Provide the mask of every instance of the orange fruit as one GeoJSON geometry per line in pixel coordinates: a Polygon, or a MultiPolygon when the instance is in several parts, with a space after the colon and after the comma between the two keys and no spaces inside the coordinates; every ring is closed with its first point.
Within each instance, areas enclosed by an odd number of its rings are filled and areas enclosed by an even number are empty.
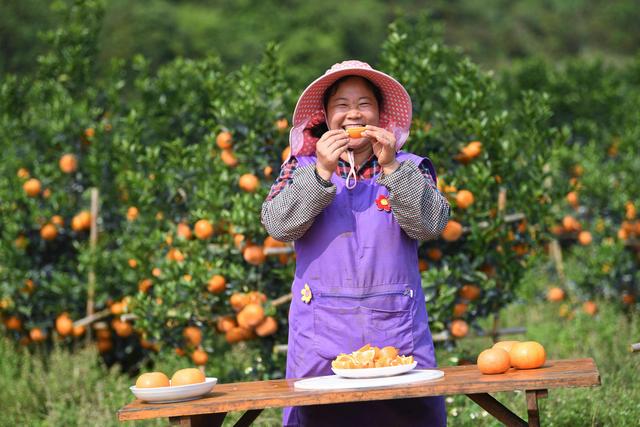
{"type": "Polygon", "coordinates": [[[257,176],[252,174],[248,173],[242,175],[239,179],[238,186],[243,190],[247,192],[256,192],[260,186],[260,182],[257,176]]]}
{"type": "Polygon", "coordinates": [[[264,248],[277,248],[286,247],[286,243],[278,240],[270,236],[268,236],[264,239],[263,244],[264,248]]]}
{"type": "Polygon", "coordinates": [[[273,172],[273,168],[270,166],[265,166],[263,170],[263,174],[265,177],[266,178],[270,178],[273,172]]]}
{"type": "Polygon", "coordinates": [[[514,340],[508,340],[506,341],[500,341],[494,344],[492,348],[499,348],[505,350],[506,352],[510,352],[510,351],[513,346],[514,345],[520,341],[514,340]]]}
{"type": "Polygon", "coordinates": [[[209,280],[207,284],[207,288],[209,292],[216,294],[224,292],[226,288],[226,280],[224,276],[220,275],[213,275],[209,280]]]}
{"type": "Polygon", "coordinates": [[[74,216],[72,220],[72,229],[75,231],[80,231],[89,229],[91,225],[91,213],[87,211],[82,211],[74,216]]]}
{"type": "Polygon", "coordinates": [[[266,302],[267,298],[265,294],[261,292],[257,291],[250,291],[247,295],[247,296],[249,303],[254,303],[261,304],[266,302]]]}
{"type": "Polygon", "coordinates": [[[128,208],[126,216],[128,221],[133,221],[138,217],[139,213],[139,211],[137,207],[133,206],[128,208]]]}
{"type": "Polygon", "coordinates": [[[469,143],[466,146],[461,149],[462,154],[472,159],[480,155],[482,151],[482,143],[479,141],[473,141],[469,143]]]}
{"type": "Polygon", "coordinates": [[[631,305],[635,303],[635,296],[631,294],[627,293],[626,293],[622,295],[622,300],[623,304],[627,305],[631,305]]]}
{"type": "Polygon", "coordinates": [[[86,327],[78,325],[80,326],[74,326],[72,332],[72,333],[74,337],[78,337],[82,336],[85,332],[85,328],[86,327]]]}
{"type": "Polygon", "coordinates": [[[234,311],[238,312],[243,309],[246,305],[250,303],[249,297],[247,294],[241,293],[236,293],[232,294],[229,301],[231,306],[234,311]]]}
{"type": "Polygon", "coordinates": [[[573,175],[577,177],[582,176],[584,172],[584,168],[582,165],[578,164],[574,166],[572,170],[573,175]]]}
{"type": "Polygon", "coordinates": [[[452,321],[450,327],[450,331],[453,336],[457,338],[461,338],[467,335],[469,330],[469,327],[466,321],[459,319],[457,319],[452,321]]]}
{"type": "Polygon", "coordinates": [[[221,151],[220,156],[221,160],[228,166],[233,167],[237,166],[238,162],[237,158],[234,153],[231,149],[225,149],[221,151]]]}
{"type": "Polygon", "coordinates": [[[190,240],[192,237],[192,233],[190,227],[185,223],[180,222],[177,226],[177,235],[182,238],[186,240],[190,240]]]}
{"type": "Polygon", "coordinates": [[[138,284],[138,289],[140,292],[147,293],[153,284],[152,280],[148,278],[147,278],[140,280],[138,284]]]}
{"type": "Polygon", "coordinates": [[[466,284],[464,285],[463,285],[459,292],[460,297],[461,297],[469,301],[473,301],[477,299],[480,295],[481,294],[481,290],[477,285],[471,284],[466,284]]]}
{"type": "Polygon", "coordinates": [[[59,215],[53,215],[51,219],[51,223],[59,227],[63,227],[64,225],[64,219],[59,215]]]}
{"type": "Polygon", "coordinates": [[[576,208],[579,204],[579,200],[578,193],[575,191],[570,191],[566,196],[566,200],[572,207],[576,208]]]}
{"type": "Polygon", "coordinates": [[[266,316],[262,322],[255,327],[255,332],[258,336],[263,337],[267,336],[272,335],[277,331],[278,327],[277,321],[271,316],[266,316]]]}
{"type": "Polygon", "coordinates": [[[234,246],[238,249],[240,249],[242,248],[244,244],[245,236],[242,234],[234,234],[233,237],[234,242],[234,246]]]}
{"type": "Polygon", "coordinates": [[[25,168],[19,168],[19,170],[17,172],[17,176],[22,179],[28,179],[30,176],[29,171],[25,168]]]}
{"type": "Polygon", "coordinates": [[[419,259],[418,262],[418,267],[420,272],[422,272],[428,270],[428,266],[429,268],[427,261],[423,259],[419,259]]]}
{"type": "Polygon", "coordinates": [[[47,223],[42,227],[40,231],[40,235],[43,240],[49,241],[54,240],[57,236],[58,232],[56,226],[50,223],[47,223]]]}
{"type": "Polygon", "coordinates": [[[565,294],[564,290],[558,287],[553,287],[548,290],[547,295],[547,300],[551,302],[558,302],[563,300],[565,296],[565,294]]]}
{"type": "Polygon", "coordinates": [[[379,358],[385,358],[391,360],[395,359],[398,355],[398,349],[392,346],[386,346],[379,350],[378,355],[379,358]]]}
{"type": "Polygon", "coordinates": [[[34,342],[38,342],[43,341],[47,338],[46,337],[45,333],[39,328],[33,328],[29,331],[29,335],[30,339],[34,342]]]}
{"type": "Polygon", "coordinates": [[[131,336],[133,333],[133,328],[130,322],[119,320],[121,319],[117,318],[112,320],[111,324],[117,335],[124,338],[131,336]]]}
{"type": "Polygon", "coordinates": [[[441,249],[433,247],[428,249],[427,249],[426,253],[428,258],[434,261],[438,261],[442,258],[443,254],[441,249]]]}
{"type": "Polygon", "coordinates": [[[27,195],[27,196],[31,197],[35,197],[39,194],[40,194],[42,188],[41,183],[38,179],[32,178],[28,180],[23,184],[23,189],[27,195]]]}
{"type": "Polygon", "coordinates": [[[216,323],[216,327],[219,332],[225,333],[231,329],[237,326],[237,324],[235,320],[235,317],[231,316],[223,316],[218,318],[216,323]]]}
{"type": "Polygon", "coordinates": [[[181,369],[175,372],[171,378],[171,386],[183,385],[192,384],[203,383],[205,379],[204,375],[199,369],[193,368],[188,368],[184,369],[181,369]]]}
{"type": "Polygon", "coordinates": [[[631,220],[635,219],[636,215],[636,209],[634,203],[628,200],[625,204],[625,218],[629,220],[631,220]]]}
{"type": "Polygon", "coordinates": [[[266,258],[264,251],[262,246],[250,245],[244,248],[243,255],[245,261],[253,265],[259,265],[265,262],[266,258]]]}
{"type": "Polygon", "coordinates": [[[110,306],[110,310],[111,314],[115,315],[119,315],[123,314],[125,306],[124,303],[120,302],[115,302],[110,306]]]}
{"type": "Polygon", "coordinates": [[[134,269],[137,268],[138,264],[137,260],[136,260],[132,258],[128,260],[128,263],[129,267],[134,269]]]}
{"type": "Polygon", "coordinates": [[[77,159],[75,155],[71,154],[64,154],[59,161],[59,167],[62,172],[67,174],[72,173],[77,170],[77,159]]]}
{"type": "Polygon", "coordinates": [[[282,133],[286,132],[289,126],[288,121],[286,118],[281,118],[276,121],[276,126],[279,132],[282,133]]]}
{"type": "Polygon", "coordinates": [[[136,382],[135,386],[138,388],[166,387],[170,386],[169,378],[165,374],[161,372],[151,372],[149,373],[145,373],[139,376],[136,382]]]}
{"type": "Polygon", "coordinates": [[[538,368],[544,365],[546,358],[545,348],[540,343],[533,341],[527,341],[525,342],[518,342],[513,345],[509,353],[512,366],[518,369],[533,369],[538,368]]]}
{"type": "Polygon", "coordinates": [[[152,273],[151,274],[155,277],[159,277],[162,273],[160,268],[156,267],[152,269],[152,273]]]}
{"type": "Polygon", "coordinates": [[[199,346],[202,341],[202,331],[197,327],[193,326],[189,326],[184,329],[183,333],[183,337],[184,337],[187,343],[195,347],[199,346]]]}
{"type": "Polygon", "coordinates": [[[593,316],[597,313],[598,309],[597,305],[595,302],[591,301],[586,301],[585,303],[584,301],[582,308],[584,312],[592,316],[593,316]]]}
{"type": "Polygon", "coordinates": [[[73,322],[66,313],[60,315],[56,318],[55,325],[58,334],[62,336],[66,336],[72,334],[73,330],[73,322]]]}
{"type": "Polygon", "coordinates": [[[569,215],[567,215],[563,217],[562,224],[565,230],[570,232],[574,231],[578,231],[582,228],[581,227],[580,223],[573,217],[569,215]]]}
{"type": "Polygon", "coordinates": [[[113,342],[109,339],[98,339],[96,343],[98,351],[101,353],[105,353],[110,351],[113,347],[113,342]]]}
{"type": "Polygon", "coordinates": [[[251,337],[251,331],[241,327],[234,327],[230,329],[225,333],[225,338],[227,342],[231,344],[250,339],[251,337]]]}
{"type": "Polygon", "coordinates": [[[288,146],[283,149],[281,156],[282,161],[285,162],[288,160],[291,154],[291,150],[290,146],[288,146]]]}
{"type": "Polygon", "coordinates": [[[206,352],[200,349],[197,349],[192,353],[191,358],[194,363],[195,364],[199,366],[205,365],[206,364],[208,360],[208,356],[206,352]]]}
{"type": "Polygon", "coordinates": [[[249,303],[238,313],[237,317],[237,321],[239,326],[244,328],[249,329],[261,323],[264,319],[264,310],[262,306],[256,303],[249,303]]]}
{"type": "Polygon", "coordinates": [[[456,317],[461,317],[466,313],[468,309],[468,305],[464,303],[456,303],[453,308],[453,316],[456,317]]]}
{"type": "Polygon", "coordinates": [[[181,348],[175,348],[174,351],[176,355],[181,357],[186,355],[183,349],[181,348]]]}
{"type": "Polygon", "coordinates": [[[352,128],[347,128],[346,131],[349,135],[350,138],[354,139],[363,138],[362,133],[367,129],[364,127],[350,127],[352,128]]]}
{"type": "Polygon", "coordinates": [[[474,203],[474,196],[472,192],[467,190],[462,190],[458,191],[455,198],[457,207],[461,208],[462,209],[467,209],[470,205],[474,203]]]}
{"type": "Polygon", "coordinates": [[[592,234],[588,231],[581,231],[578,235],[578,241],[581,245],[586,246],[592,243],[592,234]]]}
{"type": "Polygon", "coordinates": [[[221,131],[216,137],[216,143],[219,148],[224,150],[225,149],[229,149],[232,147],[233,139],[232,135],[230,132],[226,131],[221,131]]]}
{"type": "Polygon", "coordinates": [[[22,322],[21,321],[18,317],[14,316],[10,316],[9,318],[5,320],[5,325],[8,330],[12,330],[16,331],[20,330],[22,326],[22,322]]]}
{"type": "Polygon", "coordinates": [[[508,352],[501,348],[494,348],[496,347],[482,351],[479,355],[477,361],[477,365],[480,371],[484,374],[500,374],[506,372],[511,367],[510,356],[508,352]]]}
{"type": "Polygon", "coordinates": [[[85,137],[90,138],[91,138],[95,136],[95,129],[93,128],[86,128],[84,132],[85,137]]]}
{"type": "Polygon", "coordinates": [[[35,284],[32,279],[26,279],[24,283],[24,287],[21,290],[21,292],[29,294],[33,293],[35,289],[35,284]]]}
{"type": "Polygon", "coordinates": [[[198,239],[204,240],[210,238],[213,234],[214,230],[212,224],[208,221],[204,219],[196,221],[194,228],[194,233],[198,239]]]}
{"type": "Polygon", "coordinates": [[[458,240],[462,235],[463,230],[462,225],[458,222],[454,220],[449,220],[443,231],[441,236],[445,240],[450,242],[458,240]]]}
{"type": "Polygon", "coordinates": [[[179,250],[175,248],[171,248],[168,252],[166,257],[168,260],[180,262],[184,261],[185,257],[183,253],[179,250]]]}

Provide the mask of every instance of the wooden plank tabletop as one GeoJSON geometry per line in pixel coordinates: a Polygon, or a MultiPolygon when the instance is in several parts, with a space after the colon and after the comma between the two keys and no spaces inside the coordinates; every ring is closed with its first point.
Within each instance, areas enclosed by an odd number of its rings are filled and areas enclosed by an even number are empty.
{"type": "Polygon", "coordinates": [[[311,391],[294,389],[295,380],[291,379],[220,384],[216,385],[211,393],[200,399],[181,403],[152,404],[136,400],[118,411],[119,421],[250,410],[271,407],[300,406],[315,404],[323,404],[443,395],[485,393],[520,390],[540,390],[554,388],[596,386],[600,384],[600,375],[592,358],[584,359],[556,360],[548,360],[542,368],[530,370],[520,370],[510,369],[507,373],[496,375],[482,375],[475,365],[445,367],[437,368],[445,372],[444,378],[430,382],[410,384],[374,389],[311,391]]]}

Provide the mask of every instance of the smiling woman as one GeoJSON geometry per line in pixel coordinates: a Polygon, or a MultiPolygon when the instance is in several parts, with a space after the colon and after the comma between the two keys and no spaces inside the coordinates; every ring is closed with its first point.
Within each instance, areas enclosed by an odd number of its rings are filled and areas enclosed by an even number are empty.
{"type": "MultiPolygon", "coordinates": [[[[437,238],[448,220],[449,205],[435,187],[435,174],[430,160],[399,150],[408,137],[411,120],[411,100],[402,86],[391,77],[359,61],[346,61],[335,65],[303,92],[296,107],[290,139],[291,153],[263,206],[262,221],[270,235],[281,241],[295,241],[296,271],[291,294],[303,296],[292,300],[290,312],[287,378],[301,378],[331,374],[331,363],[339,353],[350,353],[368,343],[376,347],[393,346],[401,354],[413,356],[419,368],[435,368],[436,363],[418,267],[417,241],[437,238]]],[[[446,424],[444,401],[439,397],[339,405],[309,406],[285,409],[283,419],[285,426],[346,425],[410,425],[441,426],[446,424]]]]}

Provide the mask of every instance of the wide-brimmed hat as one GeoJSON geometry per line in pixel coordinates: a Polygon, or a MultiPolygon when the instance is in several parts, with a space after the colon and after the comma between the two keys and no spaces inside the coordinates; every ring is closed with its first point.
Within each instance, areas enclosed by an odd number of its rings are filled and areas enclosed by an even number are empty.
{"type": "Polygon", "coordinates": [[[380,112],[380,126],[394,133],[397,143],[396,149],[399,150],[408,137],[412,118],[412,105],[410,97],[406,90],[397,80],[382,72],[375,70],[367,63],[355,60],[349,60],[335,64],[320,77],[311,83],[303,92],[298,101],[293,114],[293,125],[290,133],[291,155],[311,155],[315,153],[315,144],[319,138],[312,136],[311,128],[327,121],[323,101],[326,90],[339,79],[346,76],[360,76],[366,78],[380,89],[383,100],[380,112]]]}

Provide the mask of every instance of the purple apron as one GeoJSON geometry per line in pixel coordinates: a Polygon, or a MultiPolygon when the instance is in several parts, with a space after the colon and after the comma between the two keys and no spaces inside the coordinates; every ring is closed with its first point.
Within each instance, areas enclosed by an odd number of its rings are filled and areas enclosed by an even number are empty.
{"type": "MultiPolygon", "coordinates": [[[[332,375],[331,362],[340,353],[349,353],[368,343],[380,347],[391,345],[399,348],[399,354],[413,355],[420,368],[436,368],[436,363],[418,265],[417,242],[406,235],[390,212],[378,209],[375,200],[380,195],[388,195],[388,190],[371,179],[358,181],[354,189],[348,190],[343,179],[334,174],[330,180],[338,187],[335,199],[316,219],[304,236],[295,242],[296,270],[292,290],[293,296],[289,316],[289,334],[286,378],[332,375]],[[311,300],[306,304],[301,298],[305,284],[311,289],[311,300]]],[[[284,409],[283,426],[446,426],[446,414],[443,396],[341,404],[304,406],[284,409]]],[[[398,152],[397,161],[409,160],[419,164],[423,159],[413,154],[398,152]]],[[[315,157],[298,156],[299,168],[315,163],[315,157]]]]}

